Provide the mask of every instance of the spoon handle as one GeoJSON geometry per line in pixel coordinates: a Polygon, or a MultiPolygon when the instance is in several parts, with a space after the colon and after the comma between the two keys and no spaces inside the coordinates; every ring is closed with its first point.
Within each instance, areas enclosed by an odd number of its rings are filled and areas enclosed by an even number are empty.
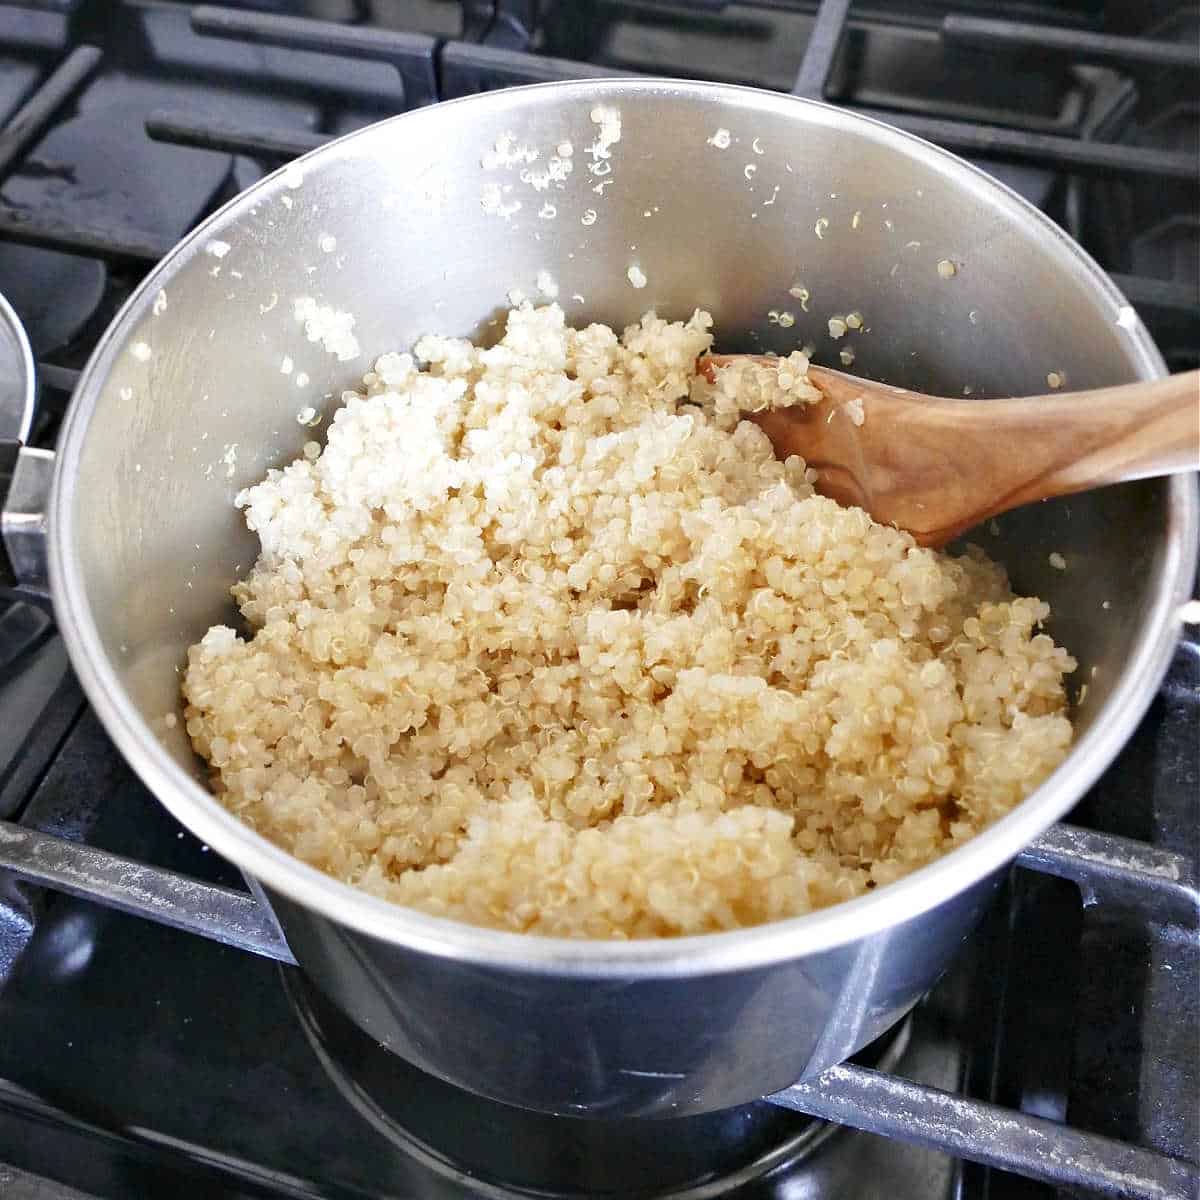
{"type": "Polygon", "coordinates": [[[1006,491],[1004,508],[1128,480],[1200,469],[1200,370],[1159,379],[1076,393],[1054,393],[1033,397],[997,400],[962,408],[962,417],[1007,450],[1011,488],[1006,491]]]}

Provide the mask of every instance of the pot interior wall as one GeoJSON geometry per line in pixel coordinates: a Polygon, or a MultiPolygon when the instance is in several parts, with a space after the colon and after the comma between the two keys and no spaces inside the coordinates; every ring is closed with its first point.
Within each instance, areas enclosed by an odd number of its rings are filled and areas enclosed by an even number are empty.
{"type": "MultiPolygon", "coordinates": [[[[238,490],[295,457],[315,432],[296,419],[310,405],[326,419],[379,353],[408,348],[425,331],[494,339],[513,288],[536,300],[549,280],[571,322],[629,323],[648,310],[681,319],[699,305],[714,313],[719,348],[787,351],[812,342],[818,361],[837,366],[839,350],[852,345],[857,373],[926,391],[980,397],[1045,391],[1050,371],[1076,389],[1119,382],[1154,370],[1147,344],[1116,323],[1117,309],[1063,236],[1032,220],[1023,205],[947,156],[829,109],[738,89],[614,84],[508,92],[432,108],[384,124],[279,173],[229,207],[160,268],[99,353],[94,368],[98,395],[78,457],[72,497],[85,590],[109,659],[144,717],[190,769],[198,769],[180,729],[168,730],[162,717],[178,709],[179,672],[187,647],[213,623],[232,619],[228,586],[251,566],[257,549],[233,504],[238,490]],[[294,306],[304,296],[352,318],[358,353],[340,357],[306,338],[294,306]],[[857,309],[867,328],[834,342],[826,320],[857,309]],[[598,106],[620,113],[620,138],[612,142],[613,122],[598,106]],[[631,286],[630,267],[645,275],[645,287],[631,286]],[[948,279],[937,268],[943,259],[956,265],[948,279]]],[[[1079,725],[1094,721],[1126,661],[1162,575],[1167,488],[1147,482],[1029,508],[973,536],[1009,568],[1015,587],[1046,597],[1056,610],[1052,631],[1081,661],[1076,683],[1089,683],[1079,725]],[[1049,565],[1052,550],[1066,558],[1065,572],[1049,565]]]]}

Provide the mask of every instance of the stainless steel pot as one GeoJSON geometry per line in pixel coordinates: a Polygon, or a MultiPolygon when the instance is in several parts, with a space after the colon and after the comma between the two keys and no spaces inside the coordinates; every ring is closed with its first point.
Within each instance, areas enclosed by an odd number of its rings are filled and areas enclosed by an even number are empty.
{"type": "Polygon", "coordinates": [[[868,329],[854,339],[856,371],[945,395],[1042,392],[1052,370],[1080,389],[1163,373],[1163,364],[1145,330],[1099,268],[1050,221],[979,171],[926,143],[834,108],[751,90],[695,83],[605,81],[516,89],[419,110],[340,140],[260,182],[204,224],[153,271],[107,332],[83,375],[63,432],[48,505],[50,582],[59,621],[81,682],[118,747],[175,816],[260,885],[306,973],[366,1030],[419,1067],[483,1095],[543,1111],[607,1116],[691,1114],[751,1100],[847,1057],[898,1019],[933,983],[985,906],[1000,872],[1017,852],[1078,800],[1125,742],[1152,697],[1173,649],[1196,558],[1197,500],[1192,479],[1141,482],[1016,512],[981,537],[1021,589],[1045,596],[1055,608],[1053,632],[1079,659],[1078,743],[1060,769],[1018,809],[964,848],[882,891],[813,915],[747,931],[663,942],[562,942],[482,930],[400,909],[332,881],[257,836],[215,802],[180,727],[171,728],[185,648],[231,609],[227,588],[257,553],[232,502],[236,490],[297,455],[312,433],[295,419],[306,404],[328,414],[380,351],[407,346],[427,330],[487,338],[511,288],[535,295],[547,271],[571,320],[627,323],[649,308],[680,317],[700,304],[714,312],[722,348],[790,349],[811,339],[825,361],[837,361],[826,318],[859,309],[868,329]],[[360,356],[340,358],[305,337],[292,308],[303,295],[352,315],[360,356]],[[600,104],[620,112],[620,139],[604,151],[600,104]],[[539,186],[566,141],[573,170],[539,186]]]}

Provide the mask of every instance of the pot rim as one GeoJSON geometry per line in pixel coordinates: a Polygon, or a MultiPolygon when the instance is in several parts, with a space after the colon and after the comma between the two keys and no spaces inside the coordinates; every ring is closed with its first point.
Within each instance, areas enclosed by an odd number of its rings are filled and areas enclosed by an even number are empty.
{"type": "MultiPolygon", "coordinates": [[[[1200,504],[1192,477],[1176,476],[1167,481],[1165,544],[1160,585],[1132,652],[1105,706],[1059,767],[1013,811],[956,850],[882,889],[802,916],[740,930],[671,939],[595,940],[548,938],[479,927],[402,907],[334,879],[294,857],[246,826],[177,763],[130,701],[104,652],[75,552],[74,480],[83,444],[109,369],[158,289],[216,233],[279,186],[285,172],[354,155],[359,143],[403,123],[433,119],[458,105],[520,106],[531,93],[592,101],[644,92],[728,104],[739,110],[802,114],[806,122],[833,126],[853,137],[874,141],[935,168],[977,193],[981,202],[1011,210],[1057,247],[1065,266],[1112,306],[1113,321],[1128,302],[1098,265],[1056,224],[1011,189],[957,156],[899,129],[831,105],[749,87],[667,79],[600,79],[538,84],[447,101],[385,120],[332,141],[267,175],[196,227],[147,275],[106,330],[83,371],[62,430],[48,514],[51,591],[59,625],[80,683],[110,736],[142,781],[182,824],[266,888],[357,932],[409,949],[474,965],[558,976],[672,978],[753,969],[835,948],[918,917],[1002,868],[1082,797],[1127,741],[1153,698],[1171,658],[1181,630],[1180,607],[1190,596],[1195,567],[1200,504]]],[[[1165,375],[1165,364],[1141,321],[1126,331],[1139,378],[1165,375]]]]}

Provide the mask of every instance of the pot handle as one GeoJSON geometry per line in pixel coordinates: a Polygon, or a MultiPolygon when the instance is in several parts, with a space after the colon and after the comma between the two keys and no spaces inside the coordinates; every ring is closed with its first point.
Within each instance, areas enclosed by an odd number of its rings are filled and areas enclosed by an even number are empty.
{"type": "Polygon", "coordinates": [[[267,904],[253,895],[186,876],[78,842],[33,830],[7,821],[0,821],[0,871],[20,880],[88,900],[288,964],[296,962],[267,904]]]}
{"type": "Polygon", "coordinates": [[[47,570],[46,511],[53,474],[55,457],[52,451],[28,447],[18,441],[0,440],[0,498],[4,499],[0,520],[0,589],[18,593],[22,598],[44,602],[49,599],[47,570]]]}
{"type": "Polygon", "coordinates": [[[54,463],[54,453],[26,446],[34,421],[36,402],[35,369],[31,346],[19,318],[4,296],[0,294],[0,501],[0,590],[43,605],[48,603],[46,536],[46,511],[54,463]]]}

